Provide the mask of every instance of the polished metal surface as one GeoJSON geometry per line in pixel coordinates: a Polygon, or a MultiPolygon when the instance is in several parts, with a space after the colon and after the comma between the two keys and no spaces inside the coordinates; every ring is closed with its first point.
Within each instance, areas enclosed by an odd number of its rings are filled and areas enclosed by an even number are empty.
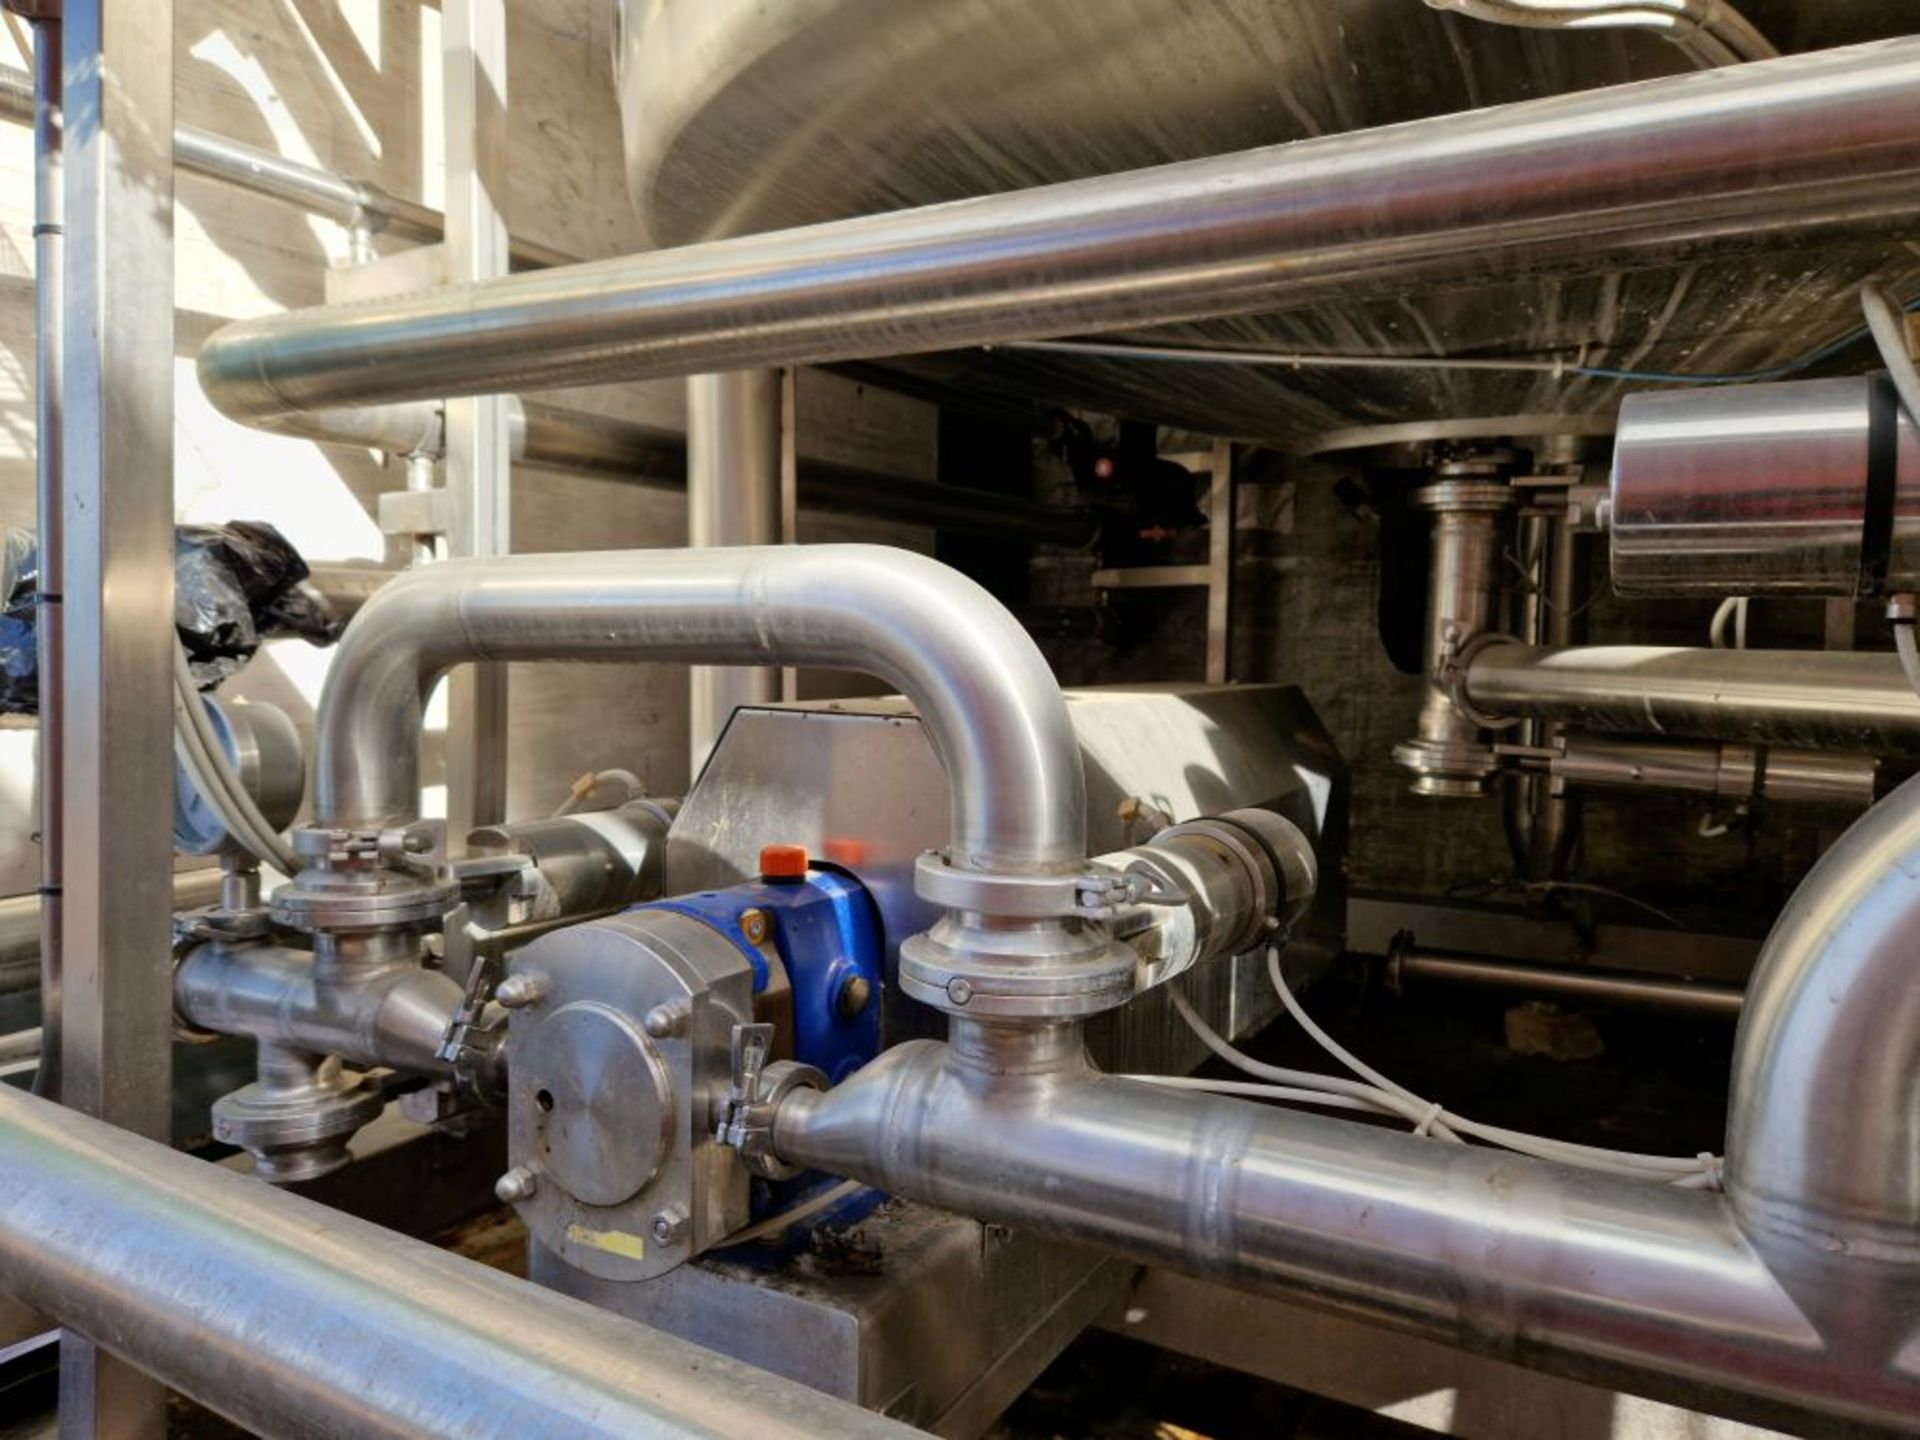
{"type": "MultiPolygon", "coordinates": [[[[897,699],[868,699],[740,711],[683,805],[667,840],[663,893],[718,889],[757,876],[760,845],[772,841],[796,843],[858,876],[880,910],[891,979],[901,939],[932,926],[940,912],[914,892],[915,860],[947,837],[950,821],[948,790],[931,738],[910,706],[897,699]]],[[[1293,687],[1169,685],[1069,690],[1065,699],[1086,772],[1088,844],[1099,853],[1136,846],[1169,820],[1184,821],[1252,805],[1272,809],[1310,836],[1321,865],[1313,907],[1296,922],[1286,960],[1291,984],[1309,986],[1344,947],[1348,782],[1341,756],[1305,697],[1293,687]]],[[[1207,1053],[1157,989],[1087,1025],[1093,1054],[1111,1069],[1186,1072],[1207,1053]]],[[[1224,1034],[1244,1036],[1274,1017],[1279,1005],[1258,955],[1201,965],[1181,981],[1197,1011],[1224,1034]]],[[[917,1003],[891,997],[885,1015],[888,1042],[940,1032],[938,1017],[917,1003]]]]}
{"type": "Polygon", "coordinates": [[[1497,0],[1425,0],[1431,9],[1451,11],[1486,22],[1540,29],[1594,31],[1617,27],[1650,30],[1677,47],[1702,69],[1778,56],[1779,50],[1727,0],[1651,0],[1651,4],[1628,0],[1497,0]]]}
{"type": "MultiPolygon", "coordinates": [[[[509,241],[502,207],[509,193],[510,111],[506,0],[445,0],[439,34],[446,194],[445,266],[448,283],[483,283],[510,273],[509,241]]],[[[506,394],[468,394],[447,398],[441,492],[448,503],[444,553],[453,557],[494,557],[512,552],[512,419],[506,394]]],[[[444,776],[448,828],[455,837],[506,818],[508,670],[484,663],[462,667],[448,678],[444,776]]]]}
{"type": "Polygon", "coordinates": [[[315,811],[322,824],[381,827],[418,813],[418,751],[424,696],[435,676],[473,660],[706,661],[742,664],[797,663],[872,673],[900,687],[917,704],[950,776],[954,852],[976,867],[1062,868],[1085,861],[1085,794],[1078,748],[1052,672],[1024,630],[989,594],[945,566],[908,552],[869,546],[822,545],[681,552],[619,552],[456,561],[410,573],[384,588],[358,615],[335,655],[317,717],[315,811]]]}
{"type": "Polygon", "coordinates": [[[1913,997],[1912,942],[1920,916],[1920,890],[1913,878],[1920,861],[1920,780],[1910,780],[1853,825],[1822,857],[1791,898],[1767,939],[1753,977],[1736,1047],[1728,1139],[1727,1187],[1744,1220],[1758,1231],[1779,1234],[1823,1252],[1890,1260],[1910,1269],[1920,1260],[1920,1109],[1914,1105],[1913,1055],[1920,1052],[1920,1012],[1913,997]]]}
{"type": "Polygon", "coordinates": [[[34,138],[35,429],[35,518],[38,567],[35,624],[39,854],[38,977],[42,1023],[49,1034],[33,1081],[35,1092],[55,1099],[60,1095],[64,789],[63,677],[65,670],[62,612],[64,581],[62,422],[64,298],[64,200],[62,27],[56,15],[34,24],[34,73],[27,96],[34,138]]]}
{"type": "Polygon", "coordinates": [[[440,1055],[441,1042],[461,1001],[461,985],[442,971],[429,970],[409,961],[354,967],[349,975],[331,974],[316,966],[314,953],[271,943],[241,944],[207,943],[187,951],[173,977],[173,1006],[188,1025],[207,1032],[245,1035],[317,1055],[336,1055],[359,1067],[388,1066],[419,1074],[446,1075],[451,1067],[440,1055]]]}
{"type": "MultiPolygon", "coordinates": [[[[1622,404],[1614,454],[1608,530],[1614,588],[1632,596],[1789,594],[1853,596],[1871,588],[1863,567],[1862,536],[1869,501],[1870,397],[1872,381],[1852,378],[1632,394],[1622,404]]],[[[1885,583],[1894,590],[1920,585],[1920,429],[1888,393],[1886,421],[1895,431],[1885,583]]]]}
{"type": "Polygon", "coordinates": [[[1778,1280],[1721,1195],[1602,1175],[1309,1114],[1111,1078],[1086,1066],[1077,1027],[1008,1032],[962,1023],[947,1046],[921,1040],[893,1048],[831,1092],[795,1091],[776,1114],[774,1143],[782,1158],[858,1179],[896,1194],[1246,1288],[1284,1294],[1511,1359],[1758,1420],[1832,1416],[1909,1432],[1920,1422],[1920,1375],[1899,1354],[1916,1339],[1916,1310],[1892,1304],[1869,1324],[1817,1312],[1855,1283],[1839,1263],[1778,1280]]]}
{"type": "Polygon", "coordinates": [[[1505,521],[1516,497],[1502,474],[1515,457],[1503,452],[1442,463],[1432,482],[1414,493],[1412,503],[1433,517],[1423,662],[1427,678],[1414,738],[1395,747],[1394,761],[1415,775],[1409,789],[1424,796],[1474,797],[1483,794],[1498,765],[1476,719],[1458,706],[1444,677],[1463,648],[1496,625],[1497,585],[1503,574],[1503,558],[1509,551],[1505,521]]]}
{"type": "Polygon", "coordinates": [[[1493,991],[1497,993],[1547,997],[1573,1004],[1733,1020],[1741,1014],[1744,992],[1739,986],[1665,979],[1608,971],[1597,971],[1424,950],[1410,945],[1399,947],[1388,958],[1386,981],[1397,992],[1422,991],[1429,987],[1493,991]]]}
{"type": "Polygon", "coordinates": [[[1477,652],[1465,670],[1464,689],[1475,709],[1493,714],[1554,718],[1599,729],[1690,736],[1879,755],[1920,755],[1920,703],[1892,653],[1728,650],[1633,646],[1595,646],[1554,649],[1496,644],[1477,652]]]}
{"type": "Polygon", "coordinates": [[[729,1044],[733,1028],[755,1020],[754,972],[734,942],[704,922],[672,911],[649,909],[558,930],[519,951],[509,968],[533,998],[515,1007],[508,1033],[509,1162],[521,1180],[507,1193],[535,1241],[575,1268],[613,1283],[649,1280],[673,1270],[748,1222],[749,1176],[735,1154],[716,1144],[713,1117],[729,1088],[729,1044]]]}
{"type": "MultiPolygon", "coordinates": [[[[1610,263],[1781,245],[1898,229],[1920,203],[1920,39],[1875,44],[1430,119],[934,207],[660,251],[420,295],[246,320],[220,330],[200,353],[200,379],[214,405],[243,422],[334,406],[891,354],[1132,324],[1276,310],[1344,296],[1412,293],[1469,279],[1593,270],[1610,263]]],[[[1476,313],[1511,313],[1481,290],[1472,301],[1476,313]]],[[[1425,10],[1395,5],[1405,22],[1438,23],[1425,10]]],[[[846,49],[877,74],[871,43],[846,49]]],[[[747,147],[738,153],[762,165],[778,149],[747,147]]],[[[1204,86],[1194,96],[1230,114],[1204,86]]],[[[924,27],[927,9],[903,7],[924,27]]]]}
{"type": "MultiPolygon", "coordinates": [[[[780,371],[760,369],[688,377],[686,388],[686,465],[688,544],[692,549],[775,545],[781,542],[782,377],[780,371]]],[[[779,700],[782,678],[778,669],[697,666],[690,673],[689,774],[697,774],[731,715],[740,707],[779,700]]]]}
{"type": "MultiPolygon", "coordinates": [[[[1652,33],[1517,31],[1426,10],[1414,0],[791,0],[773,8],[750,0],[623,0],[622,95],[631,190],[656,242],[672,245],[830,221],[1382,126],[1684,71],[1690,62],[1652,33]]],[[[1621,387],[1607,380],[1553,376],[1551,361],[1683,371],[1747,370],[1795,355],[1857,323],[1851,291],[1874,272],[1910,289],[1920,266],[1894,242],[1812,247],[1780,237],[1703,264],[1690,249],[1655,243],[1612,252],[1599,234],[1578,274],[1522,275],[1491,256],[1457,287],[1409,283],[1386,298],[1338,300],[1125,338],[1149,342],[1376,357],[1516,357],[1549,373],[1286,369],[1011,354],[949,355],[913,364],[914,375],[1003,395],[1037,394],[1221,434],[1292,443],[1397,421],[1426,436],[1443,424],[1472,436],[1548,433],[1558,424],[1607,425],[1621,387]]],[[[1911,15],[1884,0],[1765,0],[1744,8],[1783,45],[1812,50],[1911,31],[1911,15]]],[[[1690,142],[1651,111],[1623,171],[1666,199],[1685,192],[1690,142]]],[[[1500,243],[1503,196],[1444,208],[1475,235],[1459,253],[1500,243]]]]}
{"type": "Polygon", "coordinates": [[[377,1436],[387,1440],[522,1440],[534,1436],[796,1440],[801,1436],[906,1437],[917,1432],[814,1391],[428,1245],[13,1091],[0,1089],[0,1143],[8,1182],[0,1188],[0,1287],[74,1331],[99,1338],[134,1365],[249,1431],[264,1436],[377,1436]]]}
{"type": "Polygon", "coordinates": [[[1872,756],[1840,754],[1758,745],[1581,734],[1568,734],[1559,753],[1546,762],[1547,773],[1574,786],[1703,794],[1737,807],[1763,802],[1800,803],[1864,810],[1876,800],[1880,783],[1880,762],[1872,756]]]}
{"type": "Polygon", "coordinates": [[[612,809],[501,824],[470,833],[467,843],[468,856],[524,856],[534,865],[514,899],[513,913],[487,917],[490,924],[524,924],[567,916],[586,917],[633,904],[660,895],[660,878],[666,836],[677,802],[642,799],[612,809]]]}
{"type": "MultiPolygon", "coordinates": [[[[105,0],[63,2],[64,134],[65,251],[61,405],[63,635],[62,774],[61,1101],[139,1135],[165,1139],[170,1127],[169,948],[172,892],[174,511],[174,179],[170,149],[174,107],[174,3],[164,0],[130,6],[105,0]]],[[[61,1341],[62,1440],[157,1440],[164,1432],[164,1393],[105,1349],[75,1335],[61,1341]]]]}

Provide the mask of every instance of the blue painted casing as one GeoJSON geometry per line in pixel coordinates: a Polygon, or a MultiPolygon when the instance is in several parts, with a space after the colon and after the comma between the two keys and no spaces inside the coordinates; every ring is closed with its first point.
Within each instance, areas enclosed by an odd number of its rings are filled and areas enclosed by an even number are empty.
{"type": "Polygon", "coordinates": [[[877,1054],[880,1042],[884,940],[876,906],[862,884],[837,872],[815,869],[803,880],[750,882],[719,891],[696,892],[636,907],[671,911],[701,921],[729,940],[752,966],[756,994],[767,988],[769,971],[766,955],[744,937],[739,919],[744,912],[758,908],[771,920],[771,941],[785,967],[792,990],[795,1060],[819,1067],[835,1084],[877,1054]],[[857,976],[867,982],[869,999],[862,1012],[848,1020],[840,1015],[836,1001],[844,986],[857,976]]]}

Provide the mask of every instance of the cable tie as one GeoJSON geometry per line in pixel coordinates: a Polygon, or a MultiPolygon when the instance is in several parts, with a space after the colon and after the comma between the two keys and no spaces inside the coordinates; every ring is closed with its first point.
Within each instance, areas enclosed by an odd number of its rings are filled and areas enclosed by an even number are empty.
{"type": "Polygon", "coordinates": [[[1723,1189],[1723,1159],[1709,1151],[1703,1151],[1698,1154],[1697,1158],[1709,1187],[1717,1191],[1723,1189]]]}
{"type": "Polygon", "coordinates": [[[1430,1103],[1428,1108],[1412,1132],[1415,1136],[1426,1137],[1431,1134],[1431,1127],[1444,1113],[1444,1105],[1440,1102],[1436,1101],[1430,1103]]]}

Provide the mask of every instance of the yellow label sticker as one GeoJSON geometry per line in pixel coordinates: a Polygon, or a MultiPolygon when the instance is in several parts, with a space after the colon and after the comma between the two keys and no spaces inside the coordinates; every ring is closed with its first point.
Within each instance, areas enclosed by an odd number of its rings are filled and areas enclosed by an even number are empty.
{"type": "Polygon", "coordinates": [[[567,1238],[574,1243],[587,1246],[637,1261],[644,1259],[645,1247],[641,1237],[626,1232],[595,1230],[574,1222],[567,1227],[567,1238]]]}

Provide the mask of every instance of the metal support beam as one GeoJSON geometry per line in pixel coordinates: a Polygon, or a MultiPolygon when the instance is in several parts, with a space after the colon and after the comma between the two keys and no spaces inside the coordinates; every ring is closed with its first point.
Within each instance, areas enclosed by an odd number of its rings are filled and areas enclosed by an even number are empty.
{"type": "MultiPolygon", "coordinates": [[[[446,244],[449,281],[457,284],[501,277],[509,272],[509,245],[501,205],[505,194],[508,156],[505,0],[446,0],[442,18],[447,183],[446,244]]],[[[453,526],[447,542],[450,556],[504,555],[511,551],[510,509],[511,427],[508,398],[495,395],[449,400],[446,415],[445,484],[453,500],[453,526]]],[[[457,845],[469,830],[505,819],[506,773],[507,671],[498,665],[465,668],[449,680],[447,779],[449,832],[457,845]]]]}
{"type": "Polygon", "coordinates": [[[64,323],[63,28],[57,16],[35,21],[35,104],[34,108],[36,343],[36,514],[39,576],[35,626],[38,717],[38,808],[40,836],[39,975],[45,1042],[34,1078],[35,1092],[57,1099],[60,1092],[60,1010],[61,1006],[63,751],[61,688],[64,669],[62,603],[64,560],[62,552],[62,331],[64,323]]]}
{"type": "MultiPolygon", "coordinates": [[[[694,548],[772,545],[782,539],[782,382],[779,370],[750,370],[690,377],[687,383],[687,428],[689,545],[694,548]]],[[[690,728],[690,775],[696,775],[735,708],[778,701],[781,694],[781,672],[763,668],[695,667],[691,673],[690,728]]]]}
{"type": "MultiPolygon", "coordinates": [[[[171,916],[173,432],[173,0],[73,0],[65,6],[67,300],[63,415],[67,697],[61,720],[65,751],[86,761],[64,769],[63,1095],[67,1103],[126,1130],[164,1139],[169,1125],[171,989],[167,963],[171,916]]],[[[159,1386],[71,1332],[62,1343],[61,1434],[131,1440],[164,1433],[164,1395],[159,1386]]]]}

